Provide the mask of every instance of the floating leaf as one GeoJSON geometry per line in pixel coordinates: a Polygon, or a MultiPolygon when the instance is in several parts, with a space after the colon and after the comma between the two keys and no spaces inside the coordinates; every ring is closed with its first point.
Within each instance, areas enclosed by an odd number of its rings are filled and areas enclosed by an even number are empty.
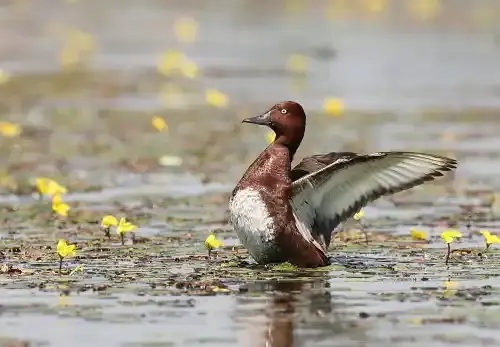
{"type": "Polygon", "coordinates": [[[174,23],[174,31],[176,36],[179,41],[183,42],[187,42],[191,43],[196,41],[198,33],[198,26],[199,26],[197,21],[190,17],[184,17],[177,19],[174,23]]]}
{"type": "Polygon", "coordinates": [[[296,269],[298,268],[294,265],[288,262],[283,262],[285,263],[281,263],[274,266],[272,268],[273,271],[283,271],[285,272],[298,270],[296,269]]]}

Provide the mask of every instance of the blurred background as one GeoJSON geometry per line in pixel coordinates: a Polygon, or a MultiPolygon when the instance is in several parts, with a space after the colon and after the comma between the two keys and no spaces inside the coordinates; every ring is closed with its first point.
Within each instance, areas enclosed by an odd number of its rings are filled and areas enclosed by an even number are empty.
{"type": "MultiPolygon", "coordinates": [[[[0,9],[0,110],[1,120],[21,126],[26,137],[23,144],[9,148],[1,159],[29,165],[47,175],[79,170],[80,176],[98,185],[108,184],[118,176],[104,173],[88,178],[107,164],[106,172],[116,164],[145,171],[163,166],[180,166],[184,170],[220,182],[237,179],[242,169],[238,164],[246,165],[265,144],[267,130],[238,124],[243,117],[259,113],[281,100],[298,100],[309,113],[309,127],[304,146],[305,151],[410,149],[439,151],[458,156],[457,151],[477,151],[489,156],[498,148],[496,112],[500,99],[500,3],[493,0],[360,0],[200,1],[149,1],[37,0],[2,1],[0,9]]],[[[476,157],[461,163],[465,173],[473,167],[478,175],[491,172],[491,162],[478,167],[476,157]]]]}
{"type": "MultiPolygon", "coordinates": [[[[105,260],[101,249],[87,247],[79,259],[90,270],[69,287],[107,285],[114,294],[103,308],[95,296],[80,296],[62,310],[51,295],[8,289],[33,288],[28,280],[12,280],[5,288],[2,312],[11,312],[6,328],[13,336],[66,345],[69,339],[52,333],[41,321],[36,307],[49,307],[41,315],[47,324],[64,322],[65,331],[76,347],[104,341],[109,345],[141,340],[148,328],[148,342],[163,341],[221,346],[254,342],[253,326],[258,322],[261,336],[266,330],[268,297],[257,296],[271,291],[302,292],[302,285],[279,288],[256,285],[254,297],[217,296],[197,299],[195,309],[155,316],[122,304],[138,299],[135,292],[150,293],[154,281],[165,283],[189,282],[207,268],[205,260],[182,262],[183,257],[204,253],[203,242],[209,230],[218,230],[229,252],[240,244],[227,224],[227,199],[237,180],[273,137],[266,128],[241,124],[243,118],[262,113],[280,100],[300,101],[308,114],[308,129],[296,159],[316,153],[345,150],[364,152],[391,150],[425,151],[457,158],[460,164],[456,174],[438,184],[398,195],[393,201],[400,204],[397,209],[383,200],[366,209],[367,219],[378,223],[378,230],[401,236],[417,223],[428,226],[435,251],[445,249],[434,227],[448,218],[470,226],[471,212],[489,213],[494,193],[500,190],[500,0],[251,0],[1,0],[0,5],[0,214],[3,221],[0,234],[6,250],[21,243],[38,247],[54,246],[59,236],[78,243],[79,249],[103,237],[96,224],[106,214],[124,214],[141,227],[136,232],[144,247],[134,246],[148,265],[120,253],[120,246],[108,248],[105,260]],[[70,220],[54,231],[54,224],[33,197],[35,177],[50,177],[69,189],[64,200],[71,205],[70,220]],[[125,330],[116,325],[91,324],[96,315],[104,322],[132,322],[125,330]],[[66,320],[64,314],[90,317],[88,322],[66,320]],[[134,276],[130,286],[125,285],[124,275],[134,276]],[[250,333],[235,336],[235,327],[250,333]],[[177,329],[174,337],[164,326],[177,329]],[[21,307],[27,315],[17,315],[21,307]],[[34,302],[43,306],[24,306],[34,302]]],[[[421,329],[416,335],[397,319],[414,306],[400,305],[400,297],[414,292],[409,281],[395,286],[393,279],[400,274],[356,274],[370,279],[346,285],[346,272],[337,271],[334,275],[323,273],[319,287],[323,294],[335,286],[336,310],[353,319],[345,326],[323,325],[326,309],[315,315],[313,327],[301,325],[297,332],[289,319],[280,346],[290,346],[294,335],[305,344],[313,337],[331,347],[333,337],[350,345],[362,345],[368,338],[384,346],[408,337],[433,342],[440,329],[421,329]],[[393,309],[394,316],[360,325],[357,304],[372,314],[393,309]],[[384,291],[395,293],[392,307],[370,294],[384,291]]],[[[54,251],[18,262],[48,283],[53,281],[54,251]]],[[[424,268],[419,276],[439,286],[449,278],[444,269],[424,268]]],[[[471,277],[467,269],[461,274],[472,288],[492,272],[479,266],[478,277],[471,277]]],[[[482,327],[488,326],[491,345],[497,345],[499,321],[488,318],[482,327]]],[[[290,311],[288,300],[277,299],[272,312],[290,311]]],[[[408,266],[419,264],[428,256],[404,257],[408,266]]],[[[441,315],[442,307],[430,303],[429,315],[441,315]]],[[[455,325],[475,337],[477,326],[455,325]]],[[[500,224],[492,220],[486,227],[498,233],[500,224]]],[[[277,330],[283,332],[282,315],[276,313],[277,330]]],[[[434,265],[443,263],[441,253],[433,256],[434,265]]],[[[311,305],[313,300],[306,296],[300,307],[311,305]]],[[[500,217],[499,198],[493,210],[500,217]]],[[[471,346],[485,342],[471,337],[471,346]]],[[[414,275],[416,269],[408,268],[407,279],[414,275]]],[[[245,282],[240,275],[232,284],[245,282]]]]}

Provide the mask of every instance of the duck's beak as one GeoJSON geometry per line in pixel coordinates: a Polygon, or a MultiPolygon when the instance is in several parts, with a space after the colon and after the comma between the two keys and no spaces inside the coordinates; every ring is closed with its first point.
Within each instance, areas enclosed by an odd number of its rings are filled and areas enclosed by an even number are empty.
{"type": "Polygon", "coordinates": [[[261,115],[244,119],[242,122],[245,123],[251,123],[261,125],[270,125],[271,123],[271,111],[269,111],[261,115]]]}

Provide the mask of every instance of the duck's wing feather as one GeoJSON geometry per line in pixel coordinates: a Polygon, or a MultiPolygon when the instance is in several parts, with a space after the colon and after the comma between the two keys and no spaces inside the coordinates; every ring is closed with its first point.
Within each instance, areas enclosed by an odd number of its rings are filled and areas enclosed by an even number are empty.
{"type": "Polygon", "coordinates": [[[291,177],[293,182],[299,179],[304,176],[317,171],[333,163],[339,159],[344,158],[351,158],[359,155],[355,153],[351,152],[332,152],[325,154],[315,155],[308,157],[303,158],[301,162],[291,170],[291,177]]]}
{"type": "Polygon", "coordinates": [[[396,193],[432,180],[457,167],[457,160],[430,154],[407,152],[383,152],[367,155],[353,155],[341,156],[331,163],[314,172],[302,176],[292,183],[292,193],[291,204],[297,220],[297,224],[301,232],[312,235],[316,241],[320,242],[325,251],[329,244],[332,232],[340,223],[353,215],[368,203],[384,195],[396,193]]]}

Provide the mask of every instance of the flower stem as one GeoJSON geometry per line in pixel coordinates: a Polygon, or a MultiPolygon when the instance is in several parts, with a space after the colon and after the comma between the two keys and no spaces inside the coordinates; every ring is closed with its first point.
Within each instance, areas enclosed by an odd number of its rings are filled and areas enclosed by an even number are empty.
{"type": "Polygon", "coordinates": [[[124,233],[120,233],[121,240],[121,244],[124,245],[125,240],[124,239],[124,233]]]}
{"type": "Polygon", "coordinates": [[[446,265],[448,264],[451,251],[451,246],[449,242],[447,245],[448,246],[448,250],[445,263],[446,265]]]}
{"type": "Polygon", "coordinates": [[[358,223],[361,229],[361,230],[365,237],[365,243],[367,246],[369,242],[368,238],[368,235],[362,223],[361,222],[360,220],[358,223]]]}
{"type": "Polygon", "coordinates": [[[486,243],[486,250],[488,250],[491,244],[492,243],[486,243]]]}
{"type": "Polygon", "coordinates": [[[105,229],[105,235],[108,239],[109,241],[110,239],[110,229],[109,227],[105,229]]]}
{"type": "Polygon", "coordinates": [[[60,257],[59,268],[59,273],[61,276],[62,272],[62,269],[63,257],[59,256],[60,257]]]}

